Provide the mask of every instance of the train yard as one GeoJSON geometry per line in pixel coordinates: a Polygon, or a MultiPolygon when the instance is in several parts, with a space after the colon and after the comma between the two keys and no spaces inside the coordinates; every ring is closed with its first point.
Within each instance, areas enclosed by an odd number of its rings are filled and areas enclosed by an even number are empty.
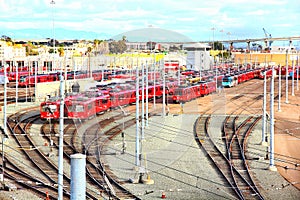
{"type": "MultiPolygon", "coordinates": [[[[70,154],[81,153],[87,156],[86,164],[86,199],[108,198],[117,199],[158,199],[162,198],[179,199],[272,199],[279,195],[286,198],[282,193],[283,189],[289,189],[290,195],[287,199],[293,199],[299,195],[299,191],[294,186],[286,187],[281,186],[289,183],[280,176],[276,176],[274,184],[264,183],[259,172],[267,176],[274,176],[273,172],[265,170],[268,166],[265,147],[259,146],[261,134],[260,122],[263,93],[263,81],[253,72],[249,79],[236,77],[237,84],[217,90],[217,84],[201,83],[175,89],[168,85],[166,98],[169,115],[165,116],[161,114],[163,106],[161,96],[157,96],[156,105],[150,100],[149,105],[149,118],[145,130],[145,137],[142,143],[143,153],[141,157],[143,172],[136,171],[134,162],[135,142],[135,102],[128,99],[137,99],[134,90],[122,88],[109,95],[115,97],[101,102],[110,105],[103,110],[84,117],[75,117],[69,108],[65,114],[64,139],[64,199],[70,199],[70,154]],[[124,90],[128,91],[128,98],[121,106],[123,95],[124,90]],[[259,149],[257,155],[253,155],[253,150],[259,149]],[[256,162],[264,169],[254,167],[256,162]],[[155,184],[144,184],[153,180],[155,184]]],[[[48,197],[52,199],[57,199],[58,125],[58,114],[42,108],[42,105],[11,114],[8,118],[8,126],[10,138],[10,150],[6,152],[6,169],[5,178],[13,184],[27,192],[31,199],[48,197]],[[43,111],[48,112],[42,117],[43,111]]],[[[76,111],[85,112],[83,104],[75,102],[71,98],[64,103],[76,111]]],[[[161,95],[161,84],[148,91],[150,95],[161,95]]],[[[297,104],[297,94],[291,98],[290,109],[297,104]]],[[[283,156],[279,162],[285,163],[287,158],[283,156]]],[[[284,118],[282,111],[278,116],[278,120],[284,118]]],[[[138,97],[143,101],[143,94],[141,90],[138,97]]],[[[83,97],[75,96],[77,100],[83,97]]],[[[281,164],[277,167],[284,169],[281,164]]],[[[287,109],[284,105],[282,109],[287,109]]]]}

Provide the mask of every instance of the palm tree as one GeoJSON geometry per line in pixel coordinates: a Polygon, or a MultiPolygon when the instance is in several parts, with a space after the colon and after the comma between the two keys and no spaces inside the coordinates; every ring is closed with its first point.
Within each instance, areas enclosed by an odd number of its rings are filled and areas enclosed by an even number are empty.
{"type": "Polygon", "coordinates": [[[61,57],[65,56],[64,55],[64,48],[63,47],[59,47],[58,50],[60,58],[61,57]]]}
{"type": "Polygon", "coordinates": [[[92,76],[92,74],[90,64],[90,55],[92,51],[92,47],[89,46],[87,49],[88,61],[88,72],[90,79],[92,76]]]}

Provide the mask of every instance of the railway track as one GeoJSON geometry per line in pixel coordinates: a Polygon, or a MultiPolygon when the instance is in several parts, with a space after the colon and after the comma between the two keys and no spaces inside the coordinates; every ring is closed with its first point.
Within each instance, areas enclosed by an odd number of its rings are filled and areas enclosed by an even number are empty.
{"type": "MultiPolygon", "coordinates": [[[[31,125],[39,119],[39,113],[34,114],[26,117],[26,113],[16,116],[9,116],[11,117],[8,124],[12,135],[17,143],[22,152],[25,154],[27,159],[31,161],[32,165],[35,169],[41,173],[46,177],[47,181],[47,185],[51,185],[56,188],[57,188],[58,170],[57,165],[48,156],[44,154],[34,142],[30,136],[29,132],[27,132],[30,128],[31,125]]],[[[70,183],[71,181],[69,176],[64,172],[63,179],[64,188],[63,191],[64,199],[70,199],[70,183]]],[[[47,191],[49,196],[53,199],[57,199],[58,195],[58,190],[53,190],[47,191]]],[[[91,193],[87,192],[87,199],[98,199],[98,197],[91,193]]],[[[43,194],[46,195],[46,192],[43,194]]]]}
{"type": "MultiPolygon", "coordinates": [[[[70,155],[76,153],[81,153],[87,156],[86,163],[86,173],[87,189],[90,193],[94,192],[99,195],[103,195],[103,197],[115,199],[140,199],[132,194],[119,183],[117,177],[115,177],[106,164],[101,162],[100,159],[102,150],[99,149],[115,136],[121,132],[123,125],[118,124],[111,127],[111,124],[115,123],[119,120],[124,118],[123,114],[118,114],[107,118],[105,118],[100,121],[97,121],[102,118],[100,116],[96,119],[94,124],[89,124],[92,120],[85,121],[83,124],[77,121],[68,120],[64,129],[64,157],[70,164],[70,155]],[[82,136],[77,132],[83,132],[80,130],[83,125],[84,132],[82,136]],[[108,126],[110,126],[106,132],[102,131],[108,126]]],[[[48,141],[52,140],[53,148],[58,149],[58,137],[51,137],[51,135],[58,135],[57,123],[51,124],[45,123],[41,129],[42,134],[48,141]]],[[[127,124],[125,128],[134,124],[136,120],[129,116],[129,120],[125,122],[127,124]]]]}
{"type": "MultiPolygon", "coordinates": [[[[78,146],[82,145],[81,142],[83,141],[78,138],[77,137],[77,129],[76,125],[71,121],[73,120],[67,120],[69,121],[65,122],[66,126],[64,128],[64,149],[63,147],[64,159],[65,161],[70,164],[71,160],[71,155],[73,154],[80,153],[84,153],[78,150],[78,146]]],[[[86,168],[87,172],[86,179],[86,183],[87,187],[86,188],[87,198],[89,193],[90,194],[89,198],[93,199],[97,199],[102,198],[102,194],[106,193],[106,189],[103,185],[102,182],[97,179],[96,173],[99,177],[97,167],[95,163],[92,163],[87,160],[86,161],[86,168]],[[95,175],[96,176],[91,176],[88,169],[92,169],[95,175]]],[[[41,133],[44,137],[44,138],[48,140],[51,145],[50,147],[53,152],[57,152],[59,148],[59,138],[57,137],[52,137],[59,134],[56,128],[50,129],[51,125],[50,127],[46,122],[41,128],[41,133]]],[[[57,125],[57,123],[56,122],[53,126],[57,125]]]]}
{"type": "Polygon", "coordinates": [[[105,125],[106,126],[115,122],[115,118],[113,121],[107,120],[102,121],[89,127],[85,132],[83,138],[85,146],[84,150],[85,149],[87,157],[87,162],[92,163],[97,166],[98,174],[93,173],[94,170],[91,165],[87,165],[87,172],[92,174],[97,180],[101,180],[102,183],[106,185],[107,190],[109,198],[120,199],[140,199],[134,195],[128,190],[122,186],[122,182],[119,182],[117,177],[110,170],[108,165],[104,162],[102,158],[102,154],[105,154],[108,143],[111,139],[121,133],[123,129],[135,124],[135,118],[129,116],[126,121],[124,126],[124,128],[122,124],[111,125],[105,129],[105,125]]]}
{"type": "MultiPolygon", "coordinates": [[[[42,197],[49,196],[50,199],[57,199],[58,195],[57,187],[58,169],[55,162],[50,158],[52,156],[40,150],[41,143],[36,145],[30,134],[32,125],[41,123],[39,116],[39,112],[34,107],[33,111],[29,110],[23,110],[8,117],[8,127],[22,154],[24,154],[30,164],[29,168],[38,172],[44,176],[42,180],[30,176],[26,177],[20,178],[22,174],[22,170],[18,170],[14,167],[8,167],[6,177],[12,180],[24,180],[19,182],[21,183],[16,182],[19,187],[28,188],[36,194],[42,197]],[[29,182],[33,182],[33,181],[39,185],[39,188],[34,185],[30,186],[29,182]],[[21,175],[17,175],[19,172],[21,175]]],[[[72,120],[65,120],[64,135],[64,160],[70,163],[70,155],[77,153],[84,153],[88,154],[87,159],[87,182],[91,187],[87,187],[87,199],[98,199],[106,196],[113,199],[139,199],[123,187],[122,188],[122,183],[119,183],[110,171],[105,163],[100,162],[100,155],[95,157],[94,153],[90,154],[89,152],[101,152],[99,145],[99,138],[104,136],[109,139],[101,139],[104,144],[118,134],[124,128],[122,124],[115,125],[99,137],[100,129],[96,130],[98,139],[92,138],[94,140],[96,146],[95,150],[92,146],[87,147],[88,137],[87,133],[83,139],[77,135],[77,131],[80,125],[75,125],[72,120]],[[107,195],[102,196],[105,192],[107,195]]],[[[46,120],[41,127],[41,135],[52,145],[51,150],[53,153],[58,150],[58,141],[56,123],[51,125],[46,120]]],[[[65,171],[64,173],[63,178],[64,190],[63,188],[64,199],[70,199],[70,179],[65,171]]],[[[96,124],[99,127],[103,127],[124,118],[123,114],[119,114],[103,120],[96,124]]],[[[134,124],[135,123],[135,119],[129,116],[131,119],[124,123],[127,124],[125,128],[134,124]]],[[[91,126],[89,132],[95,131],[91,126]]],[[[23,174],[27,170],[23,170],[23,174]]]]}
{"type": "Polygon", "coordinates": [[[230,190],[228,192],[234,197],[240,199],[264,199],[258,190],[250,174],[250,170],[247,164],[247,161],[245,157],[246,146],[245,142],[247,137],[255,125],[260,119],[260,117],[250,117],[243,121],[240,125],[236,126],[236,122],[238,118],[237,116],[226,117],[223,123],[222,132],[223,130],[224,145],[226,146],[225,151],[221,150],[211,137],[209,131],[210,115],[201,115],[197,120],[195,124],[194,131],[195,139],[199,146],[199,147],[204,149],[210,159],[214,164],[223,177],[226,181],[229,186],[230,190]]]}
{"type": "Polygon", "coordinates": [[[12,159],[11,159],[6,156],[5,161],[5,178],[14,181],[14,185],[19,189],[26,189],[39,196],[44,197],[48,194],[49,195],[49,199],[53,199],[54,200],[55,198],[53,195],[57,189],[55,186],[47,184],[44,180],[36,178],[34,175],[31,175],[24,171],[25,170],[16,165],[10,160],[14,160],[12,159]]]}
{"type": "MultiPolygon", "coordinates": [[[[24,102],[26,101],[31,102],[34,97],[34,89],[26,88],[18,88],[18,92],[17,94],[18,98],[18,102],[24,102]]],[[[16,102],[16,87],[11,84],[9,84],[7,88],[7,104],[12,104],[16,102]]],[[[3,106],[4,104],[4,90],[3,86],[0,86],[0,106],[3,106]]]]}

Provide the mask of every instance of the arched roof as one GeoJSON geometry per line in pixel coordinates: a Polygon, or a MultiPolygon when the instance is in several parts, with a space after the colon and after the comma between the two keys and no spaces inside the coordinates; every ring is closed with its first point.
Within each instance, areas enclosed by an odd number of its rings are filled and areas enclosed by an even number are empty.
{"type": "Polygon", "coordinates": [[[149,27],[151,28],[143,28],[125,32],[117,35],[112,38],[114,40],[120,40],[125,36],[127,41],[130,42],[146,42],[150,41],[155,42],[193,42],[193,40],[182,34],[178,33],[177,32],[164,29],[149,27]]]}

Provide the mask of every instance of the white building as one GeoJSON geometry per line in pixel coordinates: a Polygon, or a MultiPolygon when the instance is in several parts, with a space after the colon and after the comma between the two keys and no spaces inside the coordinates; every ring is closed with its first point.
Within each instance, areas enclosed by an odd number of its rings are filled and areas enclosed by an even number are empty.
{"type": "Polygon", "coordinates": [[[200,70],[205,70],[210,69],[213,63],[213,59],[210,55],[209,49],[210,51],[211,47],[205,44],[197,43],[193,43],[195,44],[186,44],[182,47],[187,51],[187,58],[186,65],[187,69],[200,70]]]}
{"type": "Polygon", "coordinates": [[[14,61],[15,63],[15,65],[24,65],[24,63],[26,59],[26,48],[21,45],[12,45],[11,43],[3,41],[0,41],[0,66],[2,66],[5,64],[3,63],[10,65],[8,66],[12,66],[13,64],[14,61]]]}

